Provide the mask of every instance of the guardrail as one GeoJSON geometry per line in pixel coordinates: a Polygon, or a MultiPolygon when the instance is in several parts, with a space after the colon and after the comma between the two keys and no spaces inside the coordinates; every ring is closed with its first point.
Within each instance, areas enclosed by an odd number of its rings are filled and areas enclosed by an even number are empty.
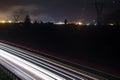
{"type": "Polygon", "coordinates": [[[1,75],[2,77],[1,76],[2,80],[22,80],[13,73],[6,68],[2,65],[0,63],[0,71],[4,74],[6,75],[1,75]]]}

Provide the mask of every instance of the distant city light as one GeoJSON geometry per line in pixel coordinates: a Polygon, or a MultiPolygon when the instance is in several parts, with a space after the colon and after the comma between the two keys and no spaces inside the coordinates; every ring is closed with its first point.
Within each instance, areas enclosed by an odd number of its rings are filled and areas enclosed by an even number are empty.
{"type": "Polygon", "coordinates": [[[12,23],[11,19],[10,21],[9,19],[8,23],[12,23]]]}
{"type": "Polygon", "coordinates": [[[15,23],[23,23],[23,21],[18,21],[15,23]]]}
{"type": "Polygon", "coordinates": [[[6,23],[6,21],[5,20],[1,20],[0,23],[6,23]]]}
{"type": "Polygon", "coordinates": [[[31,21],[32,25],[34,22],[35,21],[31,21]]]}
{"type": "Polygon", "coordinates": [[[93,25],[96,26],[98,24],[96,23],[93,25]]]}
{"type": "Polygon", "coordinates": [[[14,21],[8,20],[9,21],[4,20],[0,20],[0,23],[4,24],[5,23],[12,23],[14,21]]]}
{"type": "Polygon", "coordinates": [[[85,24],[88,26],[90,26],[90,23],[85,24]]]}
{"type": "Polygon", "coordinates": [[[114,24],[112,23],[110,23],[107,25],[114,26],[114,24]]]}
{"type": "Polygon", "coordinates": [[[96,21],[97,20],[93,20],[94,24],[96,21]]]}
{"type": "Polygon", "coordinates": [[[84,23],[80,22],[77,24],[81,25],[84,23]]]}
{"type": "Polygon", "coordinates": [[[58,22],[56,23],[55,24],[61,25],[65,23],[63,22],[58,22]]]}
{"type": "Polygon", "coordinates": [[[84,24],[81,22],[77,22],[76,25],[80,25],[80,26],[84,24]]]}

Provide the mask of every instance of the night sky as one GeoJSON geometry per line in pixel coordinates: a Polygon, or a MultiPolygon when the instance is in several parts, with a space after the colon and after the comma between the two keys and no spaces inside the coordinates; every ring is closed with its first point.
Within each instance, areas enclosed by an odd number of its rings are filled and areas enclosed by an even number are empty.
{"type": "MultiPolygon", "coordinates": [[[[70,21],[76,21],[81,20],[86,22],[91,20],[96,19],[96,13],[95,4],[95,0],[1,0],[0,3],[0,20],[3,19],[8,20],[13,19],[13,15],[20,15],[22,17],[26,15],[26,14],[30,14],[32,20],[36,20],[49,21],[55,21],[53,22],[61,21],[65,19],[68,19],[70,21]]],[[[96,0],[104,3],[104,9],[103,13],[106,14],[111,12],[117,10],[119,5],[120,0],[96,0]]]]}

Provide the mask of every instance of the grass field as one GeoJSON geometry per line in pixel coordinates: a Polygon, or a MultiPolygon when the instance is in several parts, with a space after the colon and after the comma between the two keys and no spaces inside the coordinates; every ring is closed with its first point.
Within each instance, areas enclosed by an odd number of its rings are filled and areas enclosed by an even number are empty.
{"type": "Polygon", "coordinates": [[[38,49],[40,49],[48,51],[53,52],[56,54],[62,55],[64,56],[73,58],[79,60],[83,60],[88,61],[106,66],[117,70],[120,70],[119,67],[120,67],[119,63],[120,59],[119,57],[120,49],[120,26],[85,26],[67,25],[62,25],[44,24],[32,24],[28,26],[21,24],[1,24],[0,27],[0,38],[1,40],[5,40],[32,47],[38,49]]]}

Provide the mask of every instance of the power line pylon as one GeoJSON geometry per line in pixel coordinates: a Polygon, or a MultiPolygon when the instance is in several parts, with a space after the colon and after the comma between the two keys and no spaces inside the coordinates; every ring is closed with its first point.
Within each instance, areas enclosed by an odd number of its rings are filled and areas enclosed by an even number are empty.
{"type": "Polygon", "coordinates": [[[96,0],[95,1],[95,5],[97,13],[97,25],[102,25],[102,14],[104,5],[103,2],[99,2],[96,0]]]}

